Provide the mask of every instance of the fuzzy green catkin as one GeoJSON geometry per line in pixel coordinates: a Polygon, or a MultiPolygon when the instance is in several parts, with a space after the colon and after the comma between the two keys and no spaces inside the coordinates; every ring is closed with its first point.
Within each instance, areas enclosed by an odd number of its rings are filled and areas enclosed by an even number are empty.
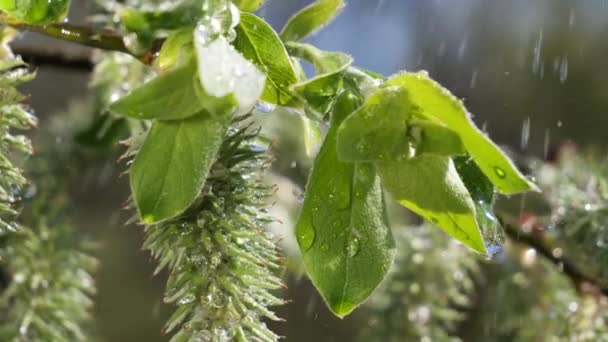
{"type": "Polygon", "coordinates": [[[359,341],[461,341],[455,334],[458,324],[466,318],[465,308],[469,307],[474,288],[473,274],[479,272],[476,256],[435,228],[424,225],[420,227],[404,227],[394,232],[398,251],[393,267],[382,284],[364,306],[366,323],[361,325],[359,341]]]}
{"type": "MultiPolygon", "coordinates": [[[[59,135],[54,132],[47,134],[53,143],[40,144],[42,150],[26,164],[28,169],[36,174],[35,184],[23,189],[26,182],[22,172],[13,162],[19,154],[31,154],[32,149],[30,140],[11,131],[28,129],[36,124],[36,120],[19,101],[24,98],[16,91],[15,86],[34,77],[28,67],[18,59],[2,59],[0,63],[0,151],[0,229],[0,341],[81,341],[88,337],[86,331],[91,318],[92,295],[96,292],[92,274],[98,264],[66,219],[69,198],[65,173],[63,161],[72,150],[57,146],[54,141],[59,135]],[[17,221],[15,205],[18,201],[24,204],[17,221]],[[62,178],[53,172],[61,168],[62,178]]],[[[72,133],[75,127],[63,125],[72,133]]],[[[70,135],[65,141],[72,141],[74,136],[70,135]]]]}
{"type": "Polygon", "coordinates": [[[171,341],[277,341],[278,337],[264,324],[263,319],[280,320],[268,307],[283,304],[283,300],[275,296],[272,292],[282,287],[282,281],[275,274],[281,263],[276,242],[262,227],[271,220],[265,210],[269,189],[262,182],[261,178],[267,161],[267,156],[253,147],[252,142],[256,135],[245,128],[232,128],[228,134],[200,197],[188,211],[170,222],[147,226],[144,246],[159,262],[157,272],[167,267],[170,272],[164,301],[178,306],[165,327],[166,332],[176,332],[171,341]]]}
{"type": "Polygon", "coordinates": [[[22,194],[22,189],[26,182],[21,170],[16,164],[16,157],[20,154],[28,155],[32,153],[32,148],[30,140],[22,135],[14,133],[15,130],[26,130],[36,125],[36,118],[27,110],[25,106],[19,103],[24,97],[15,87],[32,79],[33,75],[25,64],[18,59],[7,56],[6,58],[0,59],[0,236],[18,228],[15,219],[17,213],[16,204],[22,194]]]}

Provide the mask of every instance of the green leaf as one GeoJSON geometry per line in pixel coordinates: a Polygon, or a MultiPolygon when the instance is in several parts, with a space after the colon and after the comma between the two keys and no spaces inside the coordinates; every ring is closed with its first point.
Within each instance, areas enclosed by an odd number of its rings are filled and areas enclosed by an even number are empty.
{"type": "Polygon", "coordinates": [[[283,29],[280,35],[284,41],[297,41],[313,33],[329,23],[333,18],[337,16],[344,6],[344,0],[319,0],[301,10],[290,18],[283,29]]]}
{"type": "Polygon", "coordinates": [[[408,100],[420,110],[414,112],[420,117],[444,125],[458,134],[467,150],[484,173],[502,194],[512,194],[528,190],[537,190],[537,187],[523,176],[497,146],[482,132],[475,126],[462,102],[453,96],[450,92],[434,81],[425,72],[411,73],[406,72],[395,76],[389,79],[385,85],[390,86],[402,86],[408,93],[408,100]]]}
{"type": "Polygon", "coordinates": [[[377,167],[385,189],[401,204],[428,220],[434,223],[448,234],[474,250],[486,254],[486,249],[476,218],[475,206],[469,193],[459,176],[451,158],[432,154],[424,154],[409,160],[400,162],[385,162],[377,163],[377,167]]]}
{"type": "Polygon", "coordinates": [[[155,61],[156,64],[160,70],[166,70],[189,62],[194,54],[193,37],[193,27],[187,27],[182,29],[181,29],[174,32],[163,42],[162,47],[155,61]]]}
{"type": "Polygon", "coordinates": [[[134,200],[141,218],[145,223],[150,224],[175,217],[180,214],[190,206],[202,190],[211,167],[225,135],[231,117],[231,111],[213,116],[205,111],[185,120],[161,121],[155,121],[141,149],[137,155],[130,170],[130,182],[134,200]]]}
{"type": "Polygon", "coordinates": [[[325,76],[342,72],[348,68],[353,62],[353,58],[345,53],[328,51],[321,50],[310,44],[302,43],[290,42],[286,44],[288,50],[293,56],[301,58],[313,64],[315,68],[316,76],[325,76]]]}
{"type": "Polygon", "coordinates": [[[458,173],[471,196],[475,205],[477,221],[480,227],[485,240],[493,244],[501,244],[504,239],[504,233],[494,213],[493,207],[495,190],[494,186],[477,165],[470,157],[454,157],[453,160],[458,173]]]}
{"type": "Polygon", "coordinates": [[[414,142],[415,149],[417,155],[424,153],[429,153],[447,156],[462,155],[466,155],[466,149],[459,135],[452,130],[442,125],[433,123],[428,121],[412,120],[410,123],[408,135],[414,142]]]}
{"type": "MultiPolygon", "coordinates": [[[[333,104],[333,100],[342,88],[342,80],[346,69],[352,64],[353,60],[351,56],[338,52],[329,52],[320,50],[309,44],[305,44],[290,42],[287,46],[290,53],[295,56],[306,60],[310,62],[315,66],[316,76],[311,79],[299,82],[291,86],[290,90],[295,96],[300,101],[307,104],[307,111],[313,118],[320,119],[326,115],[333,104]]],[[[297,106],[296,101],[291,101],[290,106],[297,106]]]]}
{"type": "Polygon", "coordinates": [[[241,11],[248,12],[253,12],[257,10],[265,1],[266,0],[234,0],[232,1],[241,11]]]}
{"type": "Polygon", "coordinates": [[[394,256],[394,242],[387,221],[380,182],[372,164],[354,164],[339,161],[336,150],[336,141],[337,127],[342,119],[358,106],[358,98],[345,91],[338,100],[333,113],[330,130],[315,161],[307,186],[306,197],[296,227],[296,233],[308,275],[332,311],[340,317],[345,316],[366,299],[382,280],[389,268],[394,256]]]}
{"type": "Polygon", "coordinates": [[[345,119],[338,130],[337,147],[339,158],[343,161],[353,162],[386,160],[395,161],[411,158],[412,154],[407,133],[408,122],[411,110],[407,102],[403,100],[408,94],[400,87],[387,87],[379,90],[371,95],[361,107],[345,119]]]}
{"type": "Polygon", "coordinates": [[[262,19],[250,13],[242,13],[240,22],[236,28],[237,36],[233,44],[244,56],[263,70],[267,77],[265,89],[261,97],[262,100],[270,103],[282,105],[287,104],[292,96],[288,88],[293,84],[297,82],[297,78],[289,56],[283,44],[274,30],[262,19]]]}
{"type": "Polygon", "coordinates": [[[62,21],[67,14],[70,3],[70,0],[0,0],[0,9],[11,16],[29,24],[42,24],[62,21]]]}
{"type": "Polygon", "coordinates": [[[188,64],[162,74],[140,87],[134,90],[129,94],[110,105],[110,110],[118,115],[140,119],[180,120],[194,115],[203,109],[203,103],[198,99],[195,84],[193,80],[197,72],[195,63],[188,63],[188,64]]]}

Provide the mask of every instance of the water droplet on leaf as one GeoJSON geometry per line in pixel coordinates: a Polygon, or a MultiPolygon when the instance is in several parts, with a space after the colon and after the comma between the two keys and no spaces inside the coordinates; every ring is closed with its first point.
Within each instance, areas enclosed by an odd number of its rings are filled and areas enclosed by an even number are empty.
{"type": "Polygon", "coordinates": [[[498,167],[494,167],[495,174],[499,177],[501,178],[505,178],[506,177],[506,173],[505,172],[502,168],[498,167]]]}

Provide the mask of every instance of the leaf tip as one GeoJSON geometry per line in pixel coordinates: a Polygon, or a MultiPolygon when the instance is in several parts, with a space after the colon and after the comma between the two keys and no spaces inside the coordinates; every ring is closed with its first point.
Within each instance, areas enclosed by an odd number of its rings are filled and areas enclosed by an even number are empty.
{"type": "Polygon", "coordinates": [[[150,214],[145,214],[147,215],[142,215],[142,221],[147,224],[152,224],[156,222],[157,222],[157,220],[154,215],[150,214]]]}

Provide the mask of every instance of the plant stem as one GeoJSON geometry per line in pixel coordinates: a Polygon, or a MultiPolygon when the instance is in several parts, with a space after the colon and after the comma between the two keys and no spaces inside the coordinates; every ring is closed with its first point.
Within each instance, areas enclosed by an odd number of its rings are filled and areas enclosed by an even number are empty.
{"type": "Polygon", "coordinates": [[[156,49],[142,52],[129,48],[125,42],[125,37],[112,31],[95,29],[64,23],[59,23],[44,25],[32,25],[13,21],[9,19],[3,18],[3,23],[19,30],[25,30],[38,33],[47,36],[75,43],[82,45],[110,51],[115,51],[125,53],[130,55],[147,65],[151,64],[155,57],[156,49]]]}

